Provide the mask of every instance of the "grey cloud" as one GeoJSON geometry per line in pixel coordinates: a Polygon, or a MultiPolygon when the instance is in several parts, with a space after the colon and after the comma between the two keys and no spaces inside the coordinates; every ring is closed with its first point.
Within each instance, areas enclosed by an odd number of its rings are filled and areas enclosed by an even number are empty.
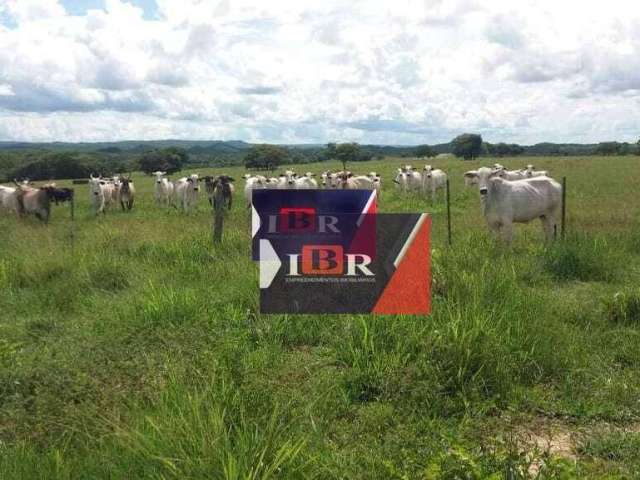
{"type": "Polygon", "coordinates": [[[284,90],[280,87],[274,86],[253,86],[249,87],[239,87],[237,90],[238,93],[245,95],[271,95],[279,93],[284,90]]]}
{"type": "Polygon", "coordinates": [[[66,112],[87,112],[105,110],[125,112],[147,112],[153,110],[155,104],[147,94],[140,92],[121,92],[117,93],[103,92],[101,100],[91,101],[74,96],[73,92],[33,85],[12,85],[14,95],[0,95],[0,107],[9,110],[21,112],[38,112],[45,113],[61,111],[66,112]]]}
{"type": "Polygon", "coordinates": [[[485,29],[485,34],[490,42],[499,44],[508,48],[514,49],[518,49],[523,47],[525,43],[525,38],[522,32],[524,26],[523,22],[518,21],[511,15],[496,15],[490,19],[485,29]]]}
{"type": "Polygon", "coordinates": [[[442,130],[425,124],[423,125],[410,122],[404,120],[390,119],[381,119],[372,118],[368,119],[341,123],[342,126],[359,130],[378,132],[398,132],[414,134],[430,134],[437,130],[442,130]]]}
{"type": "Polygon", "coordinates": [[[153,69],[148,73],[146,78],[151,82],[156,84],[174,87],[179,87],[189,85],[189,78],[179,64],[172,64],[167,66],[159,66],[153,69]]]}

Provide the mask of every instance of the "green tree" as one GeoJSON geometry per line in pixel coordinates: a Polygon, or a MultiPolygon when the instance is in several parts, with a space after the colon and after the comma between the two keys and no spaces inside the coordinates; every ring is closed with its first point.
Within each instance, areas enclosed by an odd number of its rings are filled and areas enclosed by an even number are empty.
{"type": "Polygon", "coordinates": [[[138,162],[140,170],[148,174],[155,171],[164,171],[170,174],[180,171],[189,158],[188,154],[184,149],[175,147],[171,147],[144,152],[138,162]]]}
{"type": "Polygon", "coordinates": [[[437,155],[429,145],[421,145],[415,148],[415,156],[418,157],[428,157],[426,158],[434,157],[437,155]]]}
{"type": "Polygon", "coordinates": [[[483,143],[481,135],[465,133],[457,137],[452,141],[453,145],[453,152],[457,157],[461,157],[467,160],[472,160],[481,155],[483,143]]]}
{"type": "Polygon", "coordinates": [[[244,161],[245,168],[265,169],[272,170],[283,163],[287,163],[289,156],[289,152],[284,148],[274,145],[265,144],[252,147],[245,156],[244,161]]]}
{"type": "Polygon", "coordinates": [[[359,144],[355,143],[343,143],[336,146],[335,151],[335,158],[341,162],[344,170],[346,170],[346,166],[348,162],[354,162],[359,161],[362,153],[359,144]]]}

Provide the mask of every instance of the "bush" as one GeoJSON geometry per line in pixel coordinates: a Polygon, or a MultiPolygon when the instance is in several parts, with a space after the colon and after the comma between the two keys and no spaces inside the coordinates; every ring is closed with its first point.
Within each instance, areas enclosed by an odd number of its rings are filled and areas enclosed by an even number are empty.
{"type": "Polygon", "coordinates": [[[613,322],[618,323],[640,323],[640,288],[636,291],[622,291],[618,292],[610,299],[605,300],[605,307],[608,319],[613,322]]]}

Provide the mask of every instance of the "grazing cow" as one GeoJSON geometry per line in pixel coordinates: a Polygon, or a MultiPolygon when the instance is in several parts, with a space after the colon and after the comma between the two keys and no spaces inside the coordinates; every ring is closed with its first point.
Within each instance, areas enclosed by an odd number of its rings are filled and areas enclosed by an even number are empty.
{"type": "Polygon", "coordinates": [[[135,191],[133,180],[131,180],[131,174],[126,178],[122,178],[120,181],[119,193],[118,195],[120,204],[123,211],[132,209],[134,203],[135,191]]]}
{"type": "Polygon", "coordinates": [[[50,210],[51,200],[55,199],[55,194],[56,188],[52,186],[47,186],[39,188],[35,188],[16,183],[17,187],[15,194],[17,198],[18,210],[19,216],[30,214],[34,215],[44,223],[48,223],[50,215],[50,210]]]}
{"type": "Polygon", "coordinates": [[[257,175],[253,176],[249,174],[245,174],[244,177],[245,178],[244,195],[246,202],[246,207],[250,208],[252,204],[252,194],[253,190],[267,188],[267,184],[269,182],[270,188],[275,188],[274,187],[271,181],[268,182],[266,177],[261,175],[257,175]]]}
{"type": "Polygon", "coordinates": [[[527,223],[537,218],[541,220],[543,229],[547,240],[552,240],[555,232],[557,213],[561,204],[562,186],[555,181],[546,177],[541,177],[511,181],[504,180],[500,175],[500,170],[483,167],[464,173],[465,177],[473,178],[479,186],[482,210],[489,227],[495,234],[500,234],[507,243],[511,242],[513,234],[513,223],[527,223]]]}
{"type": "Polygon", "coordinates": [[[99,177],[94,177],[91,174],[89,182],[89,187],[90,199],[94,213],[97,215],[100,213],[106,214],[106,208],[112,203],[114,186],[103,179],[99,177]]]}
{"type": "Polygon", "coordinates": [[[437,190],[445,188],[447,179],[446,173],[439,169],[434,169],[428,164],[424,169],[422,176],[423,185],[422,183],[423,193],[428,194],[430,191],[432,202],[436,199],[437,190]]]}
{"type": "Polygon", "coordinates": [[[231,177],[227,175],[220,175],[214,179],[212,183],[213,189],[213,202],[212,204],[215,209],[222,208],[226,205],[229,210],[232,208],[232,197],[235,189],[233,183],[235,180],[231,177]]]}
{"type": "Polygon", "coordinates": [[[193,174],[188,177],[181,178],[176,182],[175,191],[177,202],[184,212],[187,212],[196,207],[199,197],[199,178],[198,174],[193,174]]]}

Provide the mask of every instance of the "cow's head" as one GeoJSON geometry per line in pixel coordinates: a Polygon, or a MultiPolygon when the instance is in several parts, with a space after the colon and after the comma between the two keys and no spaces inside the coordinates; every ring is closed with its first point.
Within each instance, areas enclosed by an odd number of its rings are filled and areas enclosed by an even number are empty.
{"type": "Polygon", "coordinates": [[[166,175],[166,172],[162,171],[156,171],[151,174],[156,177],[156,184],[161,184],[165,175],[166,175]]]}
{"type": "Polygon", "coordinates": [[[482,196],[486,195],[489,191],[490,181],[495,178],[499,178],[504,170],[500,169],[493,169],[485,167],[482,167],[477,170],[468,171],[464,175],[466,185],[472,185],[477,184],[479,188],[479,191],[482,196]]]}
{"type": "Polygon", "coordinates": [[[188,177],[187,176],[187,181],[190,187],[193,191],[198,192],[199,190],[199,175],[197,174],[193,174],[188,177]]]}
{"type": "Polygon", "coordinates": [[[92,174],[88,183],[91,196],[99,197],[99,196],[103,195],[102,186],[107,183],[99,177],[95,177],[94,178],[92,174]]]}

